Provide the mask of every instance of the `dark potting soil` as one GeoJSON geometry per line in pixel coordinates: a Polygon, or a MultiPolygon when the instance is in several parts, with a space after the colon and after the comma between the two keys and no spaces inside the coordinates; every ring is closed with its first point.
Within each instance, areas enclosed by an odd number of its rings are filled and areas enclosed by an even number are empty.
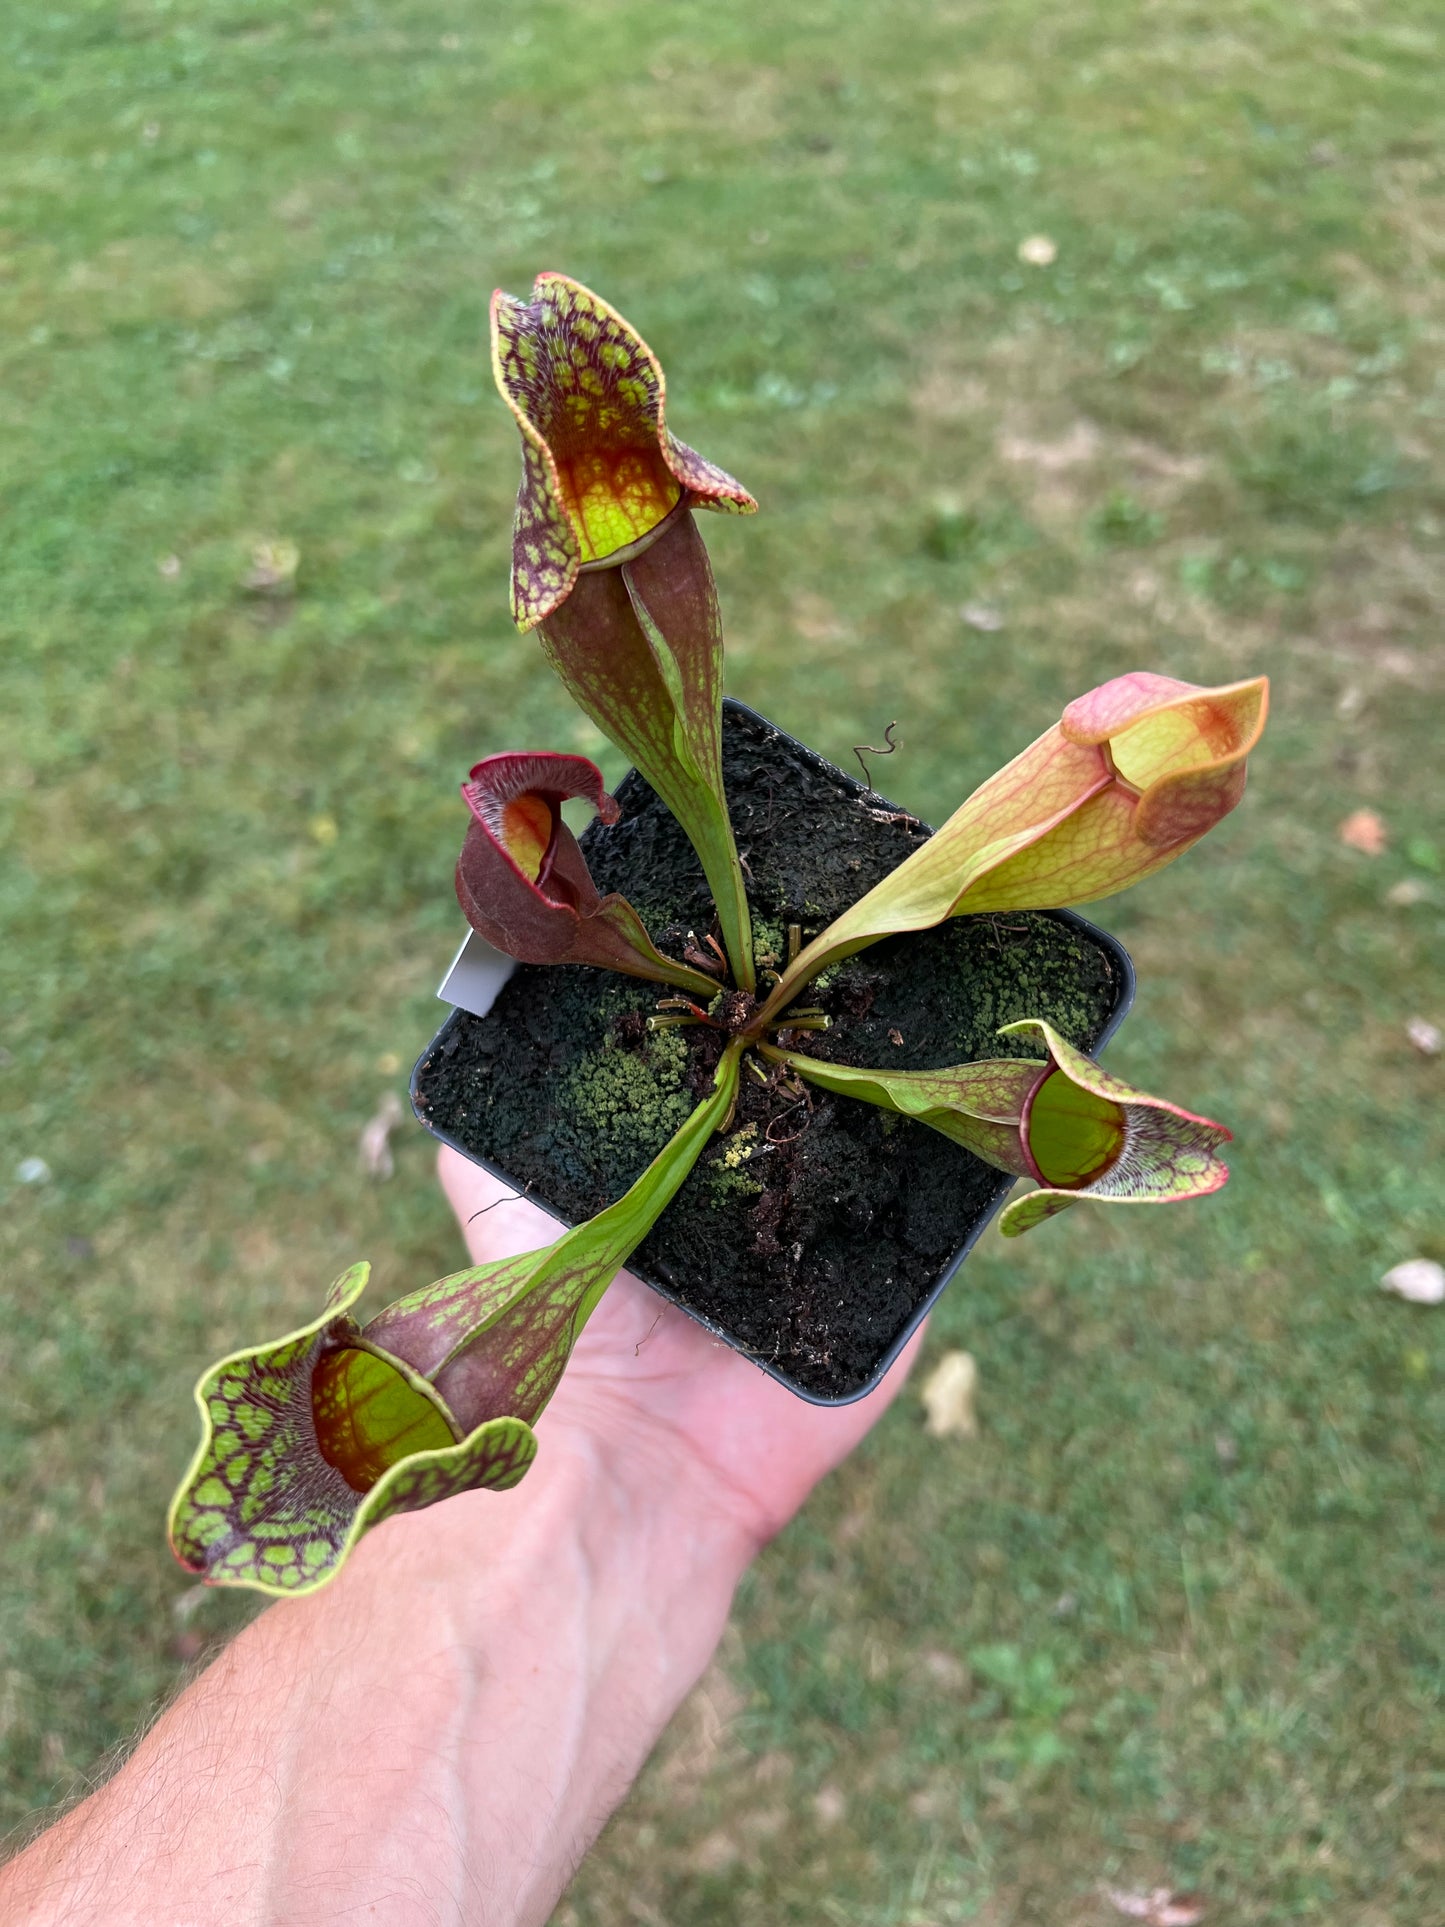
{"type": "MultiPolygon", "coordinates": [[[[926,1126],[811,1088],[803,1101],[773,1078],[767,1088],[745,1069],[731,1131],[715,1138],[632,1261],[632,1269],[811,1397],[841,1399],[867,1386],[957,1251],[1005,1196],[1011,1182],[926,1126]]],[[[667,989],[579,966],[519,966],[485,1018],[456,1010],[417,1067],[413,1095],[420,1120],[571,1223],[595,1214],[632,1184],[711,1085],[721,1035],[698,1026],[648,1032],[645,1021],[667,989]]],[[[1003,1023],[1043,1015],[1077,1046],[1091,1049],[1105,1032],[1126,988],[1118,957],[1081,923],[1045,912],[957,919],[934,930],[883,941],[825,974],[800,1000],[828,1011],[833,1028],[798,1040],[808,1053],[851,1063],[923,1070],[990,1056],[1030,1055],[1028,1045],[995,1036],[1003,1023]]],[[[724,705],[724,763],[731,816],[747,871],[759,969],[782,966],[792,922],[806,942],[927,838],[928,829],[738,704],[724,705]]],[[[715,926],[703,874],[681,829],[635,771],[617,789],[622,816],[613,827],[594,822],[581,839],[596,885],[628,896],[661,949],[673,955],[715,926]]]]}

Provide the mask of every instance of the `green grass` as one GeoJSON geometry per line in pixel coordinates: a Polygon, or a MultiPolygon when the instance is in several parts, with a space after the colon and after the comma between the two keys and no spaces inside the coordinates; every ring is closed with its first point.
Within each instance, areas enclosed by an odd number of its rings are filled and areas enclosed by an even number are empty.
{"type": "Polygon", "coordinates": [[[1235,1180],[1220,1200],[1126,1225],[1078,1211],[1011,1248],[988,1238],[937,1316],[931,1349],[964,1343],[980,1361],[982,1438],[930,1445],[911,1397],[749,1577],[723,1657],[558,1914],[565,1925],[1104,1923],[1099,1883],[1200,1887],[1216,1922],[1418,1927],[1439,1917],[1444,1319],[1378,1293],[1387,1264],[1444,1251],[1438,1066],[1410,1049],[1404,1023],[1440,1011],[1445,835],[1438,788],[1442,502],[1440,16],[1427,1],[1277,0],[739,5],[279,5],[276,0],[73,0],[0,20],[0,481],[4,867],[0,1597],[0,1820],[16,1824],[94,1769],[184,1673],[188,1640],[239,1626],[250,1604],[191,1593],[162,1546],[162,1507],[193,1445],[189,1386],[203,1362],[313,1310],[320,1285],[362,1253],[398,1288],[448,1269],[458,1252],[419,1131],[400,1133],[398,1176],[377,1188],[355,1169],[358,1130],[431,1032],[434,984],[455,935],[456,777],[477,754],[519,744],[599,749],[504,611],[515,441],[484,361],[486,295],[561,266],[616,300],[665,357],[678,431],[745,479],[765,513],[707,525],[730,623],[730,688],[837,758],[899,719],[886,790],[935,820],[1081,688],[1134,665],[1211,681],[1267,669],[1276,711],[1243,808],[1185,863],[1099,913],[1136,954],[1142,993],[1110,1059],[1125,1075],[1234,1124],[1235,1180]],[[241,588],[256,542],[300,545],[294,607],[241,588]],[[1391,845],[1374,861],[1339,846],[1334,826],[1358,806],[1382,813],[1391,845]],[[1002,612],[995,635],[960,620],[966,602],[1002,612]],[[1035,234],[1058,244],[1052,267],[1018,258],[1035,234]],[[22,1158],[44,1157],[49,1183],[11,1183],[22,1158]]]}

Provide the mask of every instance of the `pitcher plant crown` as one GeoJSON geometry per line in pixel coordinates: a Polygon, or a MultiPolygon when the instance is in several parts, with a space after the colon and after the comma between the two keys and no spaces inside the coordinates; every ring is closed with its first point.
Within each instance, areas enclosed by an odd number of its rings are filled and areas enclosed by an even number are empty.
{"type": "Polygon", "coordinates": [[[1039,1016],[1001,1025],[999,1036],[1023,1054],[907,1072],[855,1066],[801,1050],[803,1034],[828,1030],[829,1013],[798,998],[830,968],[882,939],[930,929],[953,917],[1088,904],[1143,880],[1184,853],[1237,806],[1267,717],[1268,681],[1260,676],[1214,686],[1133,670],[1075,697],[1052,726],[981,786],[895,870],[821,930],[792,926],[787,956],[754,957],[747,877],[729,819],[721,751],[723,632],[719,599],[694,509],[750,515],[758,505],[740,483],[671,434],[662,365],[629,323],[581,283],[547,272],[525,301],[498,291],[491,308],[494,377],[521,434],[522,468],[512,547],[511,608],[585,713],[648,782],[690,839],[713,901],[713,927],[661,933],[680,959],[660,950],[630,902],[598,889],[562,806],[580,801],[607,827],[621,816],[597,766],[583,756],[535,749],[482,756],[460,787],[469,819],[454,878],[469,925],[505,955],[538,967],[593,966],[652,981],[667,991],[648,1024],[722,1032],[711,1091],[624,1195],[541,1250],[455,1273],[356,1322],[366,1266],[342,1273],[319,1315],[275,1342],[232,1353],[199,1381],[203,1439],[171,1510],[171,1540],[180,1563],[209,1581],[295,1596],[329,1581],[361,1535],[387,1517],[469,1490],[506,1488],[523,1477],[539,1449],[535,1426],[607,1285],[670,1202],[716,1131],[730,1128],[742,1068],[890,1111],[946,1136],[968,1156],[1036,1186],[1004,1209],[999,1227],[1011,1237],[1078,1203],[1171,1203],[1204,1196],[1226,1183],[1225,1126],[1131,1087],[1039,1016]]]}

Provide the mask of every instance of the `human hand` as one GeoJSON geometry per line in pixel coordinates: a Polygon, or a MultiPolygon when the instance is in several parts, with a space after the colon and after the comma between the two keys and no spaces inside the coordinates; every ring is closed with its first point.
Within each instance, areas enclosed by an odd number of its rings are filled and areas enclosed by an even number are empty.
{"type": "MultiPolygon", "coordinates": [[[[540,1425],[543,1451],[571,1440],[605,1452],[615,1474],[640,1487],[691,1482],[702,1502],[716,1504],[757,1544],[786,1524],[818,1480],[846,1456],[898,1395],[921,1340],[920,1331],[875,1392],[848,1406],[818,1408],[798,1398],[624,1271],[612,1285],[581,1336],[562,1382],[540,1425]]],[[[538,1248],[557,1236],[557,1222],[455,1151],[442,1149],[438,1172],[476,1263],[538,1248]]]]}
{"type": "MultiPolygon", "coordinates": [[[[716,1647],[741,1570],[887,1408],[904,1380],[917,1339],[874,1393],[847,1407],[808,1406],[624,1272],[604,1296],[541,1423],[538,1465],[514,1492],[479,1491],[391,1520],[364,1539],[333,1586],[262,1614],[154,1727],[120,1773],[0,1875],[0,1917],[26,1925],[92,1917],[97,1892],[116,1927],[184,1918],[310,1922],[324,1893],[330,1915],[422,1923],[445,1918],[541,1927],[591,1842],[716,1647]]],[[[477,1261],[541,1247],[556,1235],[556,1223],[456,1153],[441,1153],[441,1179],[477,1261]]]]}

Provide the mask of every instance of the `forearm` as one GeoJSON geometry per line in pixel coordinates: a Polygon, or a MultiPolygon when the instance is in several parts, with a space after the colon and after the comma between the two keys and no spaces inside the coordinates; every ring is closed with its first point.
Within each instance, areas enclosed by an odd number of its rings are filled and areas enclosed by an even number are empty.
{"type": "Polygon", "coordinates": [[[579,1860],[712,1652],[752,1544],[745,1528],[687,1482],[621,1480],[576,1433],[546,1446],[531,1477],[511,1495],[478,1494],[380,1529],[337,1583],[314,1598],[271,1608],[181,1697],[113,1780],[0,1875],[0,1911],[7,1922],[211,1923],[292,1927],[362,1917],[384,1923],[544,1923],[579,1860]]]}

